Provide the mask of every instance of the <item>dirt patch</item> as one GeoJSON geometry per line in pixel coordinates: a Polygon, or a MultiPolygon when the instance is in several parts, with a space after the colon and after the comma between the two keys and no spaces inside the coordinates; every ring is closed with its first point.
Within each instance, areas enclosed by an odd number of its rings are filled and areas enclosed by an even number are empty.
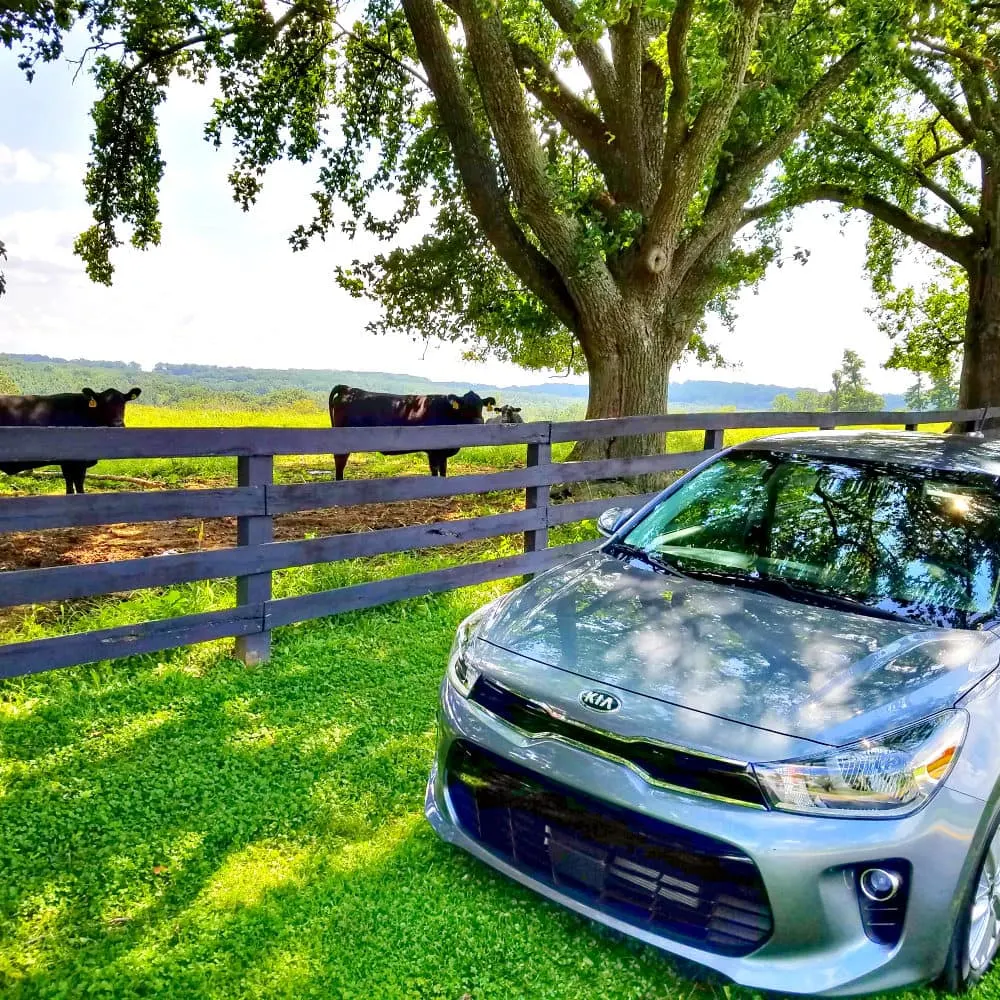
{"type": "MultiPolygon", "coordinates": [[[[165,554],[222,548],[236,545],[236,518],[185,520],[78,527],[0,535],[0,571],[66,565],[79,565],[165,554]]],[[[453,497],[390,504],[378,503],[275,516],[275,539],[281,541],[299,539],[312,535],[318,536],[367,531],[470,517],[493,511],[484,509],[484,497],[453,497]]],[[[513,494],[490,505],[497,512],[513,509],[517,501],[513,494]]]]}

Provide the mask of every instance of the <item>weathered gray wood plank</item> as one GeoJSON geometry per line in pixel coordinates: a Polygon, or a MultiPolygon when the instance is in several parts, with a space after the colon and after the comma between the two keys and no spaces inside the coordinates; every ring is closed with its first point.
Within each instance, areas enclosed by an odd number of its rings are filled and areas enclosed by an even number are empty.
{"type": "Polygon", "coordinates": [[[293,541],[278,542],[198,552],[156,556],[85,565],[49,567],[0,573],[0,606],[44,603],[170,585],[202,579],[249,576],[292,567],[421,548],[449,545],[538,528],[544,524],[544,510],[530,510],[474,518],[293,541]]]}
{"type": "Polygon", "coordinates": [[[138,624],[0,646],[0,679],[39,672],[57,668],[158,651],[215,639],[252,634],[261,630],[264,614],[264,605],[254,605],[152,621],[138,624]]]}
{"type": "Polygon", "coordinates": [[[467,564],[442,570],[404,576],[273,601],[268,604],[267,612],[271,628],[300,621],[372,607],[412,597],[436,593],[508,577],[537,573],[596,546],[598,541],[588,541],[520,555],[467,564]]]}
{"type": "Polygon", "coordinates": [[[565,483],[616,478],[678,470],[685,470],[693,467],[706,458],[705,451],[696,451],[628,458],[560,463],[556,463],[550,466],[552,482],[565,483]]]}
{"type": "Polygon", "coordinates": [[[267,511],[272,514],[280,514],[331,507],[381,502],[396,502],[516,489],[546,484],[549,480],[544,467],[514,469],[502,472],[467,475],[451,477],[405,476],[386,478],[273,486],[267,490],[267,511]]]}
{"type": "Polygon", "coordinates": [[[0,532],[15,532],[91,525],[150,522],[188,518],[209,518],[260,515],[265,513],[266,496],[263,487],[246,488],[174,490],[166,491],[131,491],[111,493],[91,493],[70,496],[58,495],[0,497],[0,532]]]}
{"type": "Polygon", "coordinates": [[[788,413],[768,411],[748,413],[691,413],[556,423],[552,425],[552,443],[685,430],[702,430],[708,426],[715,429],[749,428],[753,429],[815,427],[828,423],[838,427],[885,424],[902,426],[908,423],[942,423],[952,421],[979,420],[983,410],[913,412],[895,411],[865,412],[802,412],[788,413]]]}
{"type": "Polygon", "coordinates": [[[337,452],[392,451],[534,443],[548,441],[549,423],[528,423],[408,427],[313,429],[277,428],[68,428],[0,427],[0,456],[5,461],[23,461],[69,459],[84,460],[153,457],[242,456],[266,454],[331,454],[337,452]]]}
{"type": "MultiPolygon", "coordinates": [[[[523,545],[525,553],[548,549],[548,536],[547,521],[543,513],[541,526],[525,532],[523,545]]],[[[529,510],[539,510],[543,512],[548,507],[550,498],[550,485],[527,487],[525,491],[525,508],[529,510]]],[[[551,445],[544,443],[527,445],[527,463],[529,468],[551,466],[551,445]]]]}
{"type": "MultiPolygon", "coordinates": [[[[242,488],[256,488],[262,490],[273,484],[274,460],[273,455],[259,455],[238,458],[238,486],[242,488]]],[[[237,546],[249,548],[270,544],[273,540],[273,517],[263,513],[239,517],[237,523],[237,546]]],[[[272,574],[268,571],[236,577],[237,605],[262,605],[272,597],[272,574]]],[[[271,637],[265,620],[262,632],[237,637],[235,653],[248,666],[258,665],[270,659],[271,637]]]]}

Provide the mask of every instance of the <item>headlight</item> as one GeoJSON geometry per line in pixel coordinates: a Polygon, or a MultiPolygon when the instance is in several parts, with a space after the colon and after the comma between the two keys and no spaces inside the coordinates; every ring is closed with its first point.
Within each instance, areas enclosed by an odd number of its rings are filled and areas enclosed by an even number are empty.
{"type": "Polygon", "coordinates": [[[452,685],[464,696],[468,695],[481,673],[470,661],[469,648],[478,628],[488,614],[495,610],[501,598],[475,611],[459,625],[449,656],[448,667],[448,678],[452,685]]]}
{"type": "Polygon", "coordinates": [[[753,765],[753,769],[773,808],[797,813],[887,817],[915,811],[929,799],[951,771],[965,738],[968,718],[963,710],[950,710],[922,721],[908,728],[798,760],[753,765]]]}

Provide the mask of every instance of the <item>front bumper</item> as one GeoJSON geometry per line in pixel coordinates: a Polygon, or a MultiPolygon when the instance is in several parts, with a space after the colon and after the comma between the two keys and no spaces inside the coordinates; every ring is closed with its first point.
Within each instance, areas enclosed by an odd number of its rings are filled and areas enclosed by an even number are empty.
{"type": "Polygon", "coordinates": [[[896,820],[825,819],[754,809],[655,787],[625,766],[557,740],[528,738],[469,702],[447,683],[442,686],[437,759],[428,784],[424,811],[438,834],[521,883],[583,915],[678,956],[702,964],[733,981],[752,988],[794,993],[846,996],[909,985],[936,977],[943,968],[963,891],[979,850],[984,802],[944,786],[921,812],[896,820]],[[457,822],[444,782],[444,763],[455,739],[463,739],[535,772],[542,771],[569,789],[732,844],[750,856],[760,871],[771,905],[774,931],[764,944],[745,958],[712,953],[626,922],[585,899],[522,871],[466,833],[457,822]],[[899,857],[910,862],[913,870],[905,925],[899,943],[891,948],[871,941],[864,931],[852,869],[861,863],[899,857]]]}

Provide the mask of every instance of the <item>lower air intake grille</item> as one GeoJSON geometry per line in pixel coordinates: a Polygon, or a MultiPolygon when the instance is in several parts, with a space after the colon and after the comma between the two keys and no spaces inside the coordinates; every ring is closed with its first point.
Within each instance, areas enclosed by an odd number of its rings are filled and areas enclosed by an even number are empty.
{"type": "Polygon", "coordinates": [[[885,862],[878,862],[877,866],[898,873],[901,878],[900,888],[892,899],[885,901],[875,901],[867,898],[861,889],[861,874],[867,868],[876,867],[873,863],[857,867],[855,876],[863,926],[867,936],[877,943],[892,947],[898,944],[902,934],[907,908],[911,870],[909,862],[899,859],[885,862]]]}
{"type": "Polygon", "coordinates": [[[755,950],[770,936],[772,925],[770,906],[758,870],[751,859],[732,845],[604,803],[570,789],[460,740],[451,748],[446,769],[448,792],[457,818],[464,831],[511,864],[637,927],[722,955],[743,956],[755,950]]]}

